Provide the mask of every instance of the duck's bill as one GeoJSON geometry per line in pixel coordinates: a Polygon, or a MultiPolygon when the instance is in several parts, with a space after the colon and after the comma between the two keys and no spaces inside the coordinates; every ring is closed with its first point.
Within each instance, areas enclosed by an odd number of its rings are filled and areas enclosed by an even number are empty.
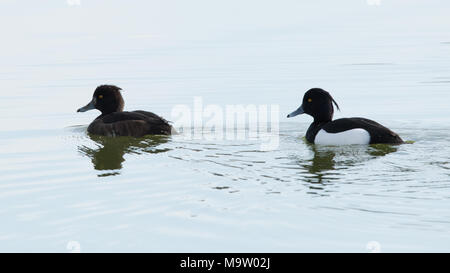
{"type": "Polygon", "coordinates": [[[95,102],[93,99],[90,103],[83,107],[78,109],[77,112],[84,112],[95,109],[95,102]]]}
{"type": "Polygon", "coordinates": [[[301,105],[298,109],[291,113],[287,115],[287,118],[290,118],[304,113],[303,107],[301,105]]]}

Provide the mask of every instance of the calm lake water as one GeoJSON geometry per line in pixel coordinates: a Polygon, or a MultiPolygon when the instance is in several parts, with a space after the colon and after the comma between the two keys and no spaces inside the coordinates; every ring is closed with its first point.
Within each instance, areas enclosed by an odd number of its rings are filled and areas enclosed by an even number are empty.
{"type": "Polygon", "coordinates": [[[0,252],[67,252],[136,252],[415,252],[450,252],[450,37],[449,3],[438,1],[258,1],[146,1],[131,4],[120,1],[34,1],[0,1],[0,27],[2,35],[0,49],[0,122],[0,252]],[[179,103],[194,108],[195,97],[202,99],[204,106],[215,105],[224,109],[228,105],[276,105],[279,110],[279,144],[275,149],[262,152],[260,139],[227,140],[191,139],[187,131],[172,137],[110,138],[89,136],[86,131],[88,125],[99,113],[95,111],[80,114],[75,111],[89,101],[96,86],[107,83],[122,87],[127,109],[152,111],[174,121],[172,111],[179,103]],[[342,109],[334,117],[361,116],[375,120],[394,130],[411,143],[399,146],[386,145],[329,147],[308,145],[303,138],[312,119],[308,115],[286,120],[285,115],[298,108],[305,90],[320,86],[332,94],[342,109]]]}

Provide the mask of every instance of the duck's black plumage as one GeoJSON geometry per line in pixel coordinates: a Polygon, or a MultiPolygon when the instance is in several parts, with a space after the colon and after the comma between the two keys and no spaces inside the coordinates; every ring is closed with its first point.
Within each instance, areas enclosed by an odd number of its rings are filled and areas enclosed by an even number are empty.
{"type": "Polygon", "coordinates": [[[119,87],[112,85],[101,85],[95,89],[92,101],[84,107],[78,109],[78,112],[82,112],[94,109],[99,109],[102,113],[88,126],[88,132],[95,135],[112,136],[126,136],[141,137],[145,135],[170,135],[174,130],[167,120],[153,113],[139,110],[140,111],[126,112],[123,111],[124,105],[124,101],[121,95],[119,87]]]}
{"type": "Polygon", "coordinates": [[[307,130],[306,139],[311,143],[315,143],[315,139],[320,130],[323,130],[328,133],[333,134],[339,133],[354,129],[364,129],[369,134],[370,138],[369,144],[379,144],[383,143],[388,144],[400,144],[404,142],[399,135],[382,125],[372,120],[358,117],[336,119],[338,120],[332,120],[334,110],[333,103],[339,110],[339,107],[335,101],[327,91],[319,88],[314,88],[307,91],[304,96],[302,105],[294,112],[288,115],[288,117],[292,117],[304,113],[311,115],[314,119],[314,121],[307,130]]]}

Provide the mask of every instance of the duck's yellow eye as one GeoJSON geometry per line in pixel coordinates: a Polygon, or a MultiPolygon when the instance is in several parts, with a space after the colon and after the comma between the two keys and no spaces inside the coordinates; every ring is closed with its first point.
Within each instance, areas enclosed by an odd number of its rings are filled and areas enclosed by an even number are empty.
{"type": "Polygon", "coordinates": [[[312,102],[312,99],[310,98],[309,97],[307,101],[309,102],[312,102]]]}
{"type": "Polygon", "coordinates": [[[103,98],[103,95],[99,95],[98,98],[101,99],[103,98]]]}

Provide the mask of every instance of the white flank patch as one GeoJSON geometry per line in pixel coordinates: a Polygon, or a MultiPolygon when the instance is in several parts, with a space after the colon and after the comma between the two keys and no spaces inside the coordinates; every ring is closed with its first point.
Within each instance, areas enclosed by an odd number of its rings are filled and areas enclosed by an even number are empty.
{"type": "Polygon", "coordinates": [[[359,128],[356,129],[353,129],[337,133],[329,133],[322,129],[318,132],[313,143],[323,145],[340,145],[363,144],[370,144],[370,135],[366,130],[359,128]]]}

